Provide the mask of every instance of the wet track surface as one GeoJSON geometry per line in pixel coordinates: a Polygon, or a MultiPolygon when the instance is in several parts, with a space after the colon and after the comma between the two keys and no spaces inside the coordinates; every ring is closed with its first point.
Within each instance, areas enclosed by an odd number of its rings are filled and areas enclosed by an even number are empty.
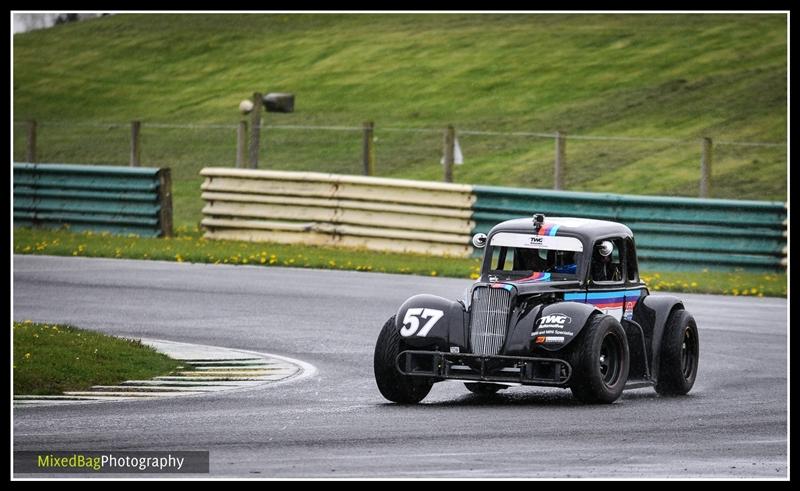
{"type": "Polygon", "coordinates": [[[14,409],[14,450],[210,450],[212,476],[263,477],[413,477],[495,478],[512,477],[787,477],[787,323],[785,299],[679,295],[698,322],[700,335],[700,369],[694,388],[687,397],[660,398],[651,387],[627,392],[613,405],[589,406],[577,403],[568,390],[517,387],[490,398],[472,395],[458,382],[438,383],[420,406],[397,406],[382,399],[372,376],[372,352],[380,327],[408,296],[425,292],[458,299],[470,282],[464,280],[321,270],[197,265],[144,261],[14,256],[14,319],[65,323],[122,336],[143,337],[275,353],[312,363],[319,372],[307,379],[248,392],[222,393],[190,398],[14,409]]]}

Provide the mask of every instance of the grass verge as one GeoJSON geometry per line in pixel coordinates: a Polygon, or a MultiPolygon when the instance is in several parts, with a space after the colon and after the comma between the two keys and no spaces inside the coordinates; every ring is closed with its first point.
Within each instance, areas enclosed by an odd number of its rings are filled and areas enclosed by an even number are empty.
{"type": "MultiPolygon", "coordinates": [[[[337,248],[230,241],[212,241],[204,239],[200,230],[178,227],[176,238],[166,239],[114,236],[107,233],[88,232],[74,233],[67,230],[57,230],[14,228],[14,253],[50,255],[162,260],[182,262],[221,264],[318,268],[477,279],[480,267],[479,260],[474,258],[447,258],[410,254],[381,253],[337,248]]],[[[672,272],[642,271],[642,277],[652,290],[697,293],[785,297],[787,293],[787,275],[738,272],[672,272]]]]}
{"type": "Polygon", "coordinates": [[[455,182],[548,189],[553,187],[553,139],[519,135],[526,132],[551,133],[560,129],[568,134],[565,190],[696,197],[702,136],[714,138],[712,197],[785,201],[787,190],[787,14],[779,14],[356,14],[120,14],[13,35],[14,160],[25,160],[26,120],[38,119],[37,155],[40,162],[128,165],[130,120],[142,120],[142,164],[172,168],[176,222],[200,219],[198,171],[204,166],[234,166],[239,102],[256,91],[296,93],[297,101],[293,114],[265,114],[259,166],[267,169],[361,174],[362,121],[374,120],[376,171],[378,176],[441,180],[442,130],[450,123],[456,127],[466,164],[455,168],[455,182]],[[647,138],[656,140],[580,140],[579,135],[647,138]],[[737,141],[778,142],[777,146],[742,146],[723,143],[737,141]],[[307,126],[339,127],[335,130],[312,129],[307,126]],[[427,127],[431,132],[397,130],[427,127]]]}
{"type": "Polygon", "coordinates": [[[135,340],[119,338],[64,325],[35,323],[28,320],[13,323],[13,344],[14,354],[13,377],[13,390],[15,395],[56,395],[66,391],[85,390],[94,385],[113,385],[131,379],[147,379],[168,373],[177,368],[178,362],[135,340]]]}

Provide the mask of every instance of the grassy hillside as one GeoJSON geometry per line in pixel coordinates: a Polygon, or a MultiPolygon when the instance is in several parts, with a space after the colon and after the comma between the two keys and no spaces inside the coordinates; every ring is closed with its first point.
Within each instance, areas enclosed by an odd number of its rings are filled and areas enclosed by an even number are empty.
{"type": "MultiPolygon", "coordinates": [[[[718,141],[786,141],[786,18],[781,15],[116,15],[14,36],[14,120],[60,121],[40,126],[39,161],[126,164],[129,128],[91,125],[144,120],[142,160],[148,165],[171,166],[175,176],[176,223],[195,223],[199,217],[198,169],[207,165],[234,165],[235,129],[147,127],[148,123],[237,124],[239,101],[256,91],[296,93],[296,113],[266,115],[267,124],[359,126],[362,121],[375,120],[378,175],[440,180],[441,132],[392,132],[388,128],[440,128],[453,123],[457,129],[505,132],[550,132],[560,129],[570,134],[682,139],[686,142],[645,142],[567,139],[568,189],[641,194],[696,195],[702,135],[718,141]]],[[[462,134],[459,138],[466,162],[454,172],[457,182],[552,188],[553,141],[548,138],[462,134]]],[[[361,138],[359,131],[266,130],[260,167],[359,174],[361,138]]],[[[714,197],[786,200],[786,147],[749,147],[717,145],[714,154],[714,197]]],[[[24,159],[24,125],[14,125],[15,159],[24,159]]]]}

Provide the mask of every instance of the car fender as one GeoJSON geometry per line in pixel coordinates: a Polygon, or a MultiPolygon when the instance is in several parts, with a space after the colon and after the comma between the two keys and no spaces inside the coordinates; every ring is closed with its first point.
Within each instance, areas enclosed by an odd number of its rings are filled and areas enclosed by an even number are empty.
{"type": "Polygon", "coordinates": [[[682,301],[676,297],[667,295],[647,295],[637,303],[633,313],[633,320],[639,324],[643,329],[645,333],[645,337],[648,342],[650,358],[652,361],[650,365],[653,381],[657,381],[660,359],[660,349],[665,327],[671,313],[678,308],[684,308],[682,301]]]}
{"type": "Polygon", "coordinates": [[[560,302],[542,307],[531,327],[530,340],[534,349],[539,348],[550,352],[558,351],[566,347],[581,331],[593,315],[601,313],[598,309],[589,304],[574,302],[560,302]]]}
{"type": "Polygon", "coordinates": [[[463,305],[459,302],[428,294],[420,294],[410,298],[403,303],[399,309],[395,318],[395,323],[403,341],[409,346],[418,349],[436,349],[445,351],[456,352],[466,351],[467,346],[466,321],[466,313],[463,305]]]}
{"type": "Polygon", "coordinates": [[[511,356],[530,356],[532,339],[531,334],[533,332],[535,323],[539,316],[544,305],[540,304],[536,304],[529,310],[523,313],[514,323],[512,317],[512,322],[506,342],[504,354],[511,356]]]}

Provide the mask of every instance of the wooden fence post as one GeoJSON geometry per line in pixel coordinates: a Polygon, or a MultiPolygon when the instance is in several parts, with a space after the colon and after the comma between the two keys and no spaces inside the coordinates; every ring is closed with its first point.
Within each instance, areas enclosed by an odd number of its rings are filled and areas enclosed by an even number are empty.
{"type": "Polygon", "coordinates": [[[159,221],[162,237],[173,237],[173,217],[171,191],[171,175],[170,168],[161,168],[158,172],[159,185],[158,198],[160,207],[159,214],[159,221]]]}
{"type": "Polygon", "coordinates": [[[29,120],[27,127],[27,144],[26,161],[29,163],[36,163],[36,148],[37,126],[37,120],[29,120]]]}
{"type": "Polygon", "coordinates": [[[444,182],[453,183],[453,170],[455,147],[455,128],[450,124],[445,131],[444,140],[444,182]]]}
{"type": "Polygon", "coordinates": [[[708,198],[711,193],[711,180],[713,153],[713,143],[711,138],[705,137],[702,140],[701,174],[700,181],[700,189],[699,196],[702,198],[708,198]]]}
{"type": "Polygon", "coordinates": [[[237,128],[237,138],[236,161],[236,168],[241,168],[245,167],[246,156],[247,126],[247,120],[240,120],[239,124],[237,128]]]}
{"type": "Polygon", "coordinates": [[[369,176],[374,176],[375,169],[374,168],[374,149],[373,144],[374,126],[374,122],[371,121],[363,123],[363,134],[362,157],[364,175],[369,176]]]}
{"type": "Polygon", "coordinates": [[[131,126],[131,141],[130,166],[133,167],[138,167],[140,164],[140,137],[141,121],[132,121],[131,126]]]}
{"type": "Polygon", "coordinates": [[[249,155],[249,164],[250,168],[254,169],[258,168],[258,160],[260,143],[261,114],[263,103],[262,93],[256,92],[253,95],[253,109],[251,113],[251,119],[249,155]]]}
{"type": "Polygon", "coordinates": [[[555,150],[554,173],[554,190],[564,190],[564,185],[566,173],[566,133],[557,130],[555,138],[555,150]]]}

